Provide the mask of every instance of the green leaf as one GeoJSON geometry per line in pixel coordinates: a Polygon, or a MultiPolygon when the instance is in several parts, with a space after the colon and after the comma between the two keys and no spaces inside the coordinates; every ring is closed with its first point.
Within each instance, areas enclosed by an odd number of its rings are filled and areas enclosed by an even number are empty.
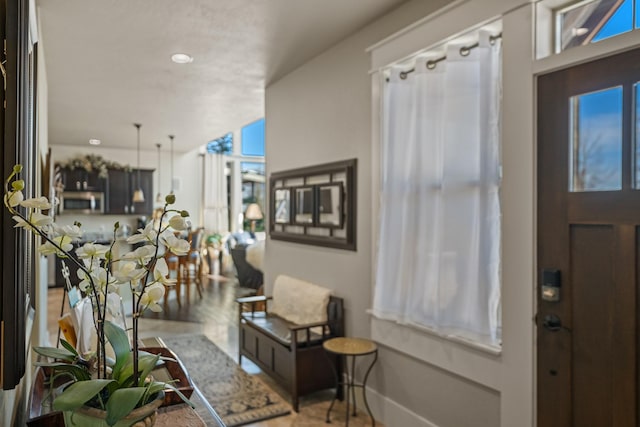
{"type": "Polygon", "coordinates": [[[76,359],[76,354],[70,352],[69,350],[50,347],[33,347],[33,350],[37,353],[46,357],[49,357],[58,360],[62,360],[72,362],[76,359]]]}
{"type": "Polygon", "coordinates": [[[195,405],[181,392],[176,387],[171,384],[167,383],[164,383],[165,388],[168,388],[176,392],[176,393],[182,400],[193,408],[195,408],[195,405]]]}
{"type": "Polygon", "coordinates": [[[121,370],[127,361],[131,359],[131,350],[128,337],[125,331],[108,320],[104,324],[104,332],[114,351],[116,358],[116,362],[113,368],[113,377],[118,378],[121,370]]]}
{"type": "Polygon", "coordinates": [[[78,355],[78,354],[75,348],[69,343],[63,339],[60,339],[60,342],[65,349],[66,349],[77,357],[78,355]]]}
{"type": "Polygon", "coordinates": [[[33,365],[37,366],[48,367],[56,371],[69,373],[77,381],[83,381],[90,380],[91,376],[89,372],[86,368],[74,364],[66,363],[42,363],[38,362],[33,365]]]}
{"type": "Polygon", "coordinates": [[[133,387],[131,388],[122,388],[115,391],[110,397],[107,403],[106,408],[107,412],[106,419],[107,424],[111,426],[131,412],[137,405],[147,389],[143,387],[133,387]]]}
{"type": "Polygon", "coordinates": [[[98,394],[104,387],[113,382],[113,380],[103,379],[96,379],[92,380],[75,382],[65,389],[63,393],[56,398],[53,403],[53,409],[61,411],[72,411],[79,408],[98,394]]]}
{"type": "Polygon", "coordinates": [[[159,358],[160,360],[160,355],[155,355],[152,360],[151,360],[143,366],[142,365],[141,363],[139,366],[139,370],[141,367],[141,374],[138,380],[138,386],[139,386],[143,385],[145,380],[150,373],[158,364],[159,358]]]}
{"type": "MultiPolygon", "coordinates": [[[[154,355],[144,352],[139,352],[138,363],[138,372],[145,372],[152,369],[156,366],[158,357],[154,355]]],[[[126,380],[130,379],[133,375],[133,358],[131,357],[127,362],[120,372],[118,377],[114,376],[120,384],[124,384],[126,380]]]]}

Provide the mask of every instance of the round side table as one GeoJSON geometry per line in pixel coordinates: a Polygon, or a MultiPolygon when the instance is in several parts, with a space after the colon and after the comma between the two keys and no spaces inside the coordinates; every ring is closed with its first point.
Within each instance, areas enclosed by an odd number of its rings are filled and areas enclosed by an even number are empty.
{"type": "Polygon", "coordinates": [[[378,349],[376,343],[370,340],[361,338],[338,337],[324,341],[323,346],[327,352],[343,357],[345,369],[347,376],[346,383],[343,379],[340,372],[336,372],[337,378],[337,388],[336,393],[327,412],[326,418],[326,422],[330,423],[330,414],[338,394],[339,387],[347,386],[346,395],[346,426],[349,426],[350,396],[353,401],[353,411],[352,415],[356,417],[355,391],[355,387],[361,387],[363,391],[363,398],[366,409],[372,421],[372,426],[375,426],[375,421],[368,404],[366,396],[366,383],[370,372],[378,357],[378,349]],[[361,384],[355,383],[355,361],[356,357],[370,355],[374,355],[361,384]],[[351,369],[349,369],[349,355],[351,358],[351,369]]]}

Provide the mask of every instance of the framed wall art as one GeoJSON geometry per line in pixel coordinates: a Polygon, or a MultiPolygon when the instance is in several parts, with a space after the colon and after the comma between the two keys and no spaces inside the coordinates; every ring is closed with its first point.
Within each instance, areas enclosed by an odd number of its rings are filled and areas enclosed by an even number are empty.
{"type": "Polygon", "coordinates": [[[269,235],[271,239],[350,250],[356,250],[356,189],[357,159],[343,161],[272,173],[270,177],[270,219],[269,235]]]}

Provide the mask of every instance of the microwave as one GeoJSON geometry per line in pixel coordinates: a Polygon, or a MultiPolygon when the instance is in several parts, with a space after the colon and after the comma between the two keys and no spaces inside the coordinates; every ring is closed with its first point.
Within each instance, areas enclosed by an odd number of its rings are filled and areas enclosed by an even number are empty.
{"type": "Polygon", "coordinates": [[[103,214],[105,209],[104,193],[100,192],[86,191],[67,191],[61,193],[59,197],[59,214],[71,213],[84,214],[103,214]]]}

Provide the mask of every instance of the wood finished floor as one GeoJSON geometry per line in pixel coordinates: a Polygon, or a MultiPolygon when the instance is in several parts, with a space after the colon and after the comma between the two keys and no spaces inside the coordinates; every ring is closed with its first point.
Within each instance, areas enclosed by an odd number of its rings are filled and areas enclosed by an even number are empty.
{"type": "MultiPolygon", "coordinates": [[[[237,362],[238,347],[237,306],[234,299],[244,292],[238,288],[236,279],[219,276],[204,276],[202,298],[200,299],[194,284],[191,285],[190,298],[187,299],[185,286],[182,287],[182,303],[179,307],[173,294],[164,312],[159,314],[151,313],[141,318],[139,331],[141,338],[157,336],[165,337],[184,334],[204,334],[237,362]]],[[[324,391],[301,399],[300,412],[286,416],[247,425],[251,427],[309,427],[326,425],[324,416],[333,396],[333,391],[324,391]]],[[[57,320],[60,314],[62,298],[62,288],[51,288],[49,292],[48,305],[48,329],[51,343],[55,342],[57,335],[57,320]]],[[[242,366],[249,374],[256,375],[282,396],[285,401],[289,402],[289,396],[254,364],[244,358],[242,366]]],[[[345,404],[337,401],[331,415],[332,425],[345,425],[345,404]]],[[[358,416],[350,418],[349,425],[353,427],[371,426],[370,418],[358,410],[358,416]]],[[[376,422],[376,426],[383,427],[380,423],[376,422]]]]}

